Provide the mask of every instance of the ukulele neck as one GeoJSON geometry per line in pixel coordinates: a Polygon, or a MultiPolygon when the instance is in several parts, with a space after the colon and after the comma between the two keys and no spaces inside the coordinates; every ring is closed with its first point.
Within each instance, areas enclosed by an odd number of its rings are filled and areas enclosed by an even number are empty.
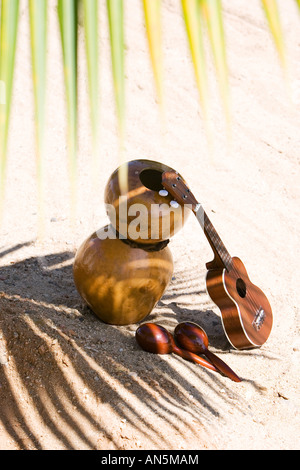
{"type": "Polygon", "coordinates": [[[232,264],[232,259],[230,255],[217,232],[209,218],[203,208],[202,204],[198,204],[192,209],[195,214],[214,253],[215,257],[214,262],[213,260],[212,265],[220,266],[224,267],[229,271],[232,264]]]}
{"type": "Polygon", "coordinates": [[[232,265],[232,259],[219,236],[213,225],[209,219],[202,206],[196,199],[184,180],[182,178],[174,169],[170,171],[167,171],[162,174],[162,183],[166,190],[182,205],[188,204],[196,216],[206,236],[215,256],[214,260],[206,265],[208,269],[225,268],[229,271],[232,265]]]}

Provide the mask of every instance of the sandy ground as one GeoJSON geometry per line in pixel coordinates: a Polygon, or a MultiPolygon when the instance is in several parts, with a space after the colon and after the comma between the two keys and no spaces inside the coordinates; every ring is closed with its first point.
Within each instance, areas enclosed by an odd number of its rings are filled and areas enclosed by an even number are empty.
{"type": "Polygon", "coordinates": [[[21,1],[21,17],[9,151],[8,174],[4,219],[1,227],[0,316],[0,449],[299,449],[299,277],[299,141],[300,71],[299,16],[295,2],[280,2],[290,68],[292,104],[288,100],[277,59],[259,2],[224,1],[233,118],[231,147],[227,145],[225,127],[212,66],[209,61],[212,120],[215,138],[215,158],[208,155],[199,102],[178,1],[165,0],[163,9],[166,116],[165,127],[161,126],[152,80],[140,4],[137,0],[126,1],[127,131],[124,156],[126,160],[145,158],[161,161],[180,171],[204,206],[229,251],[244,261],[250,277],[267,295],[273,308],[274,326],[270,338],[260,350],[234,351],[225,338],[218,309],[207,296],[205,289],[205,263],[212,258],[211,249],[193,216],[170,243],[175,265],[172,283],[147,320],[158,322],[172,331],[179,321],[190,320],[200,323],[208,332],[211,348],[243,378],[242,383],[234,383],[225,377],[171,355],[157,356],[141,351],[134,339],[136,325],[117,327],[104,324],[86,307],[75,289],[72,276],[74,253],[85,238],[107,222],[103,201],[104,184],[119,163],[105,9],[101,8],[101,163],[96,188],[92,187],[91,141],[82,33],[79,46],[80,66],[79,200],[76,226],[70,229],[68,179],[66,158],[64,90],[58,29],[53,0],[49,19],[47,132],[46,238],[37,242],[37,209],[31,76],[27,3],[21,1]]]}

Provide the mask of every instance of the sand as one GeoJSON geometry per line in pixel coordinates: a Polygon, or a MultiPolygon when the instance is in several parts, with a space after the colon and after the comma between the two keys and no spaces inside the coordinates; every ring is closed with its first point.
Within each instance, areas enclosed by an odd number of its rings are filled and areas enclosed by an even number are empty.
{"type": "Polygon", "coordinates": [[[209,58],[211,121],[214,133],[214,155],[209,154],[179,3],[174,0],[163,1],[165,105],[166,109],[165,124],[161,123],[151,72],[140,1],[126,2],[126,59],[127,119],[124,160],[143,158],[164,162],[181,172],[203,205],[230,253],[242,258],[252,281],[265,292],[273,308],[274,326],[268,341],[259,349],[236,351],[229,345],[223,330],[219,311],[205,291],[206,262],[212,259],[212,252],[195,218],[191,216],[183,229],[170,240],[174,262],[173,280],[162,298],[146,320],[162,324],[172,332],[179,321],[189,320],[199,323],[206,329],[212,350],[244,379],[239,383],[172,355],[158,356],[141,351],[134,338],[137,325],[117,327],[102,323],[83,303],[73,283],[72,265],[77,248],[91,233],[107,223],[103,194],[106,181],[120,162],[108,46],[108,30],[103,2],[101,10],[101,131],[100,170],[94,186],[83,34],[81,30],[79,45],[79,108],[78,201],[76,225],[70,225],[69,185],[67,164],[64,89],[55,1],[50,2],[48,64],[45,239],[37,240],[38,218],[32,92],[27,2],[22,1],[10,136],[5,209],[1,230],[0,275],[0,449],[118,449],[219,449],[295,449],[299,448],[299,269],[299,188],[300,46],[298,38],[300,17],[295,2],[280,2],[291,81],[288,95],[276,54],[259,2],[224,1],[224,11],[232,108],[232,138],[229,146],[212,62],[209,58]]]}

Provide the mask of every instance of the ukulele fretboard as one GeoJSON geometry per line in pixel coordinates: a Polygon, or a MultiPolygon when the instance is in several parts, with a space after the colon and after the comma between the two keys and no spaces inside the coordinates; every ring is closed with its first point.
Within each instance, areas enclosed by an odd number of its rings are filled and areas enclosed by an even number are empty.
{"type": "Polygon", "coordinates": [[[202,205],[198,204],[195,210],[196,217],[202,228],[210,244],[213,249],[217,254],[226,269],[229,270],[232,264],[232,259],[230,255],[213,225],[206,213],[202,205]]]}

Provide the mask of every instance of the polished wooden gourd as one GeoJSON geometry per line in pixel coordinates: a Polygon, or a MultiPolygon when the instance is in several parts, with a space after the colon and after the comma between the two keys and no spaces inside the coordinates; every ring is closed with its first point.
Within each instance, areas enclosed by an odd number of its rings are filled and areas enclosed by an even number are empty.
{"type": "Polygon", "coordinates": [[[97,316],[104,322],[117,325],[134,324],[144,319],[152,310],[162,296],[172,277],[173,269],[173,259],[170,249],[166,246],[158,251],[149,251],[139,248],[134,248],[126,242],[119,239],[105,236],[108,231],[113,232],[112,226],[106,226],[94,233],[81,245],[76,254],[73,266],[73,274],[76,287],[81,296],[97,316]]]}
{"type": "Polygon", "coordinates": [[[121,236],[141,244],[156,243],[170,238],[183,227],[189,212],[185,210],[183,206],[178,204],[170,194],[162,185],[162,174],[166,171],[173,171],[170,167],[159,162],[148,160],[134,160],[125,163],[115,170],[108,181],[105,190],[105,202],[110,222],[121,236]],[[122,178],[125,189],[125,193],[123,193],[122,178]]]}

